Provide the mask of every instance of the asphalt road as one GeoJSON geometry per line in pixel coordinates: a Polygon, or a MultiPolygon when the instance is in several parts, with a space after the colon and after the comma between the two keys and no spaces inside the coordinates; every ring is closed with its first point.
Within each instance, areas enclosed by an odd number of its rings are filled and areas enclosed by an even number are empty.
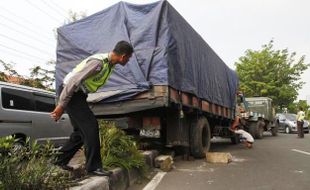
{"type": "MultiPolygon", "coordinates": [[[[168,173],[164,173],[162,178],[155,190],[198,190],[202,189],[215,190],[310,190],[310,135],[306,134],[304,139],[299,139],[296,134],[280,134],[274,137],[266,133],[263,140],[256,140],[253,149],[247,149],[241,144],[237,145],[233,145],[227,140],[219,140],[211,145],[211,151],[218,152],[230,152],[233,157],[233,162],[227,164],[214,164],[206,163],[205,160],[185,161],[176,161],[174,169],[168,173]]],[[[144,189],[137,186],[133,189],[144,189]]]]}

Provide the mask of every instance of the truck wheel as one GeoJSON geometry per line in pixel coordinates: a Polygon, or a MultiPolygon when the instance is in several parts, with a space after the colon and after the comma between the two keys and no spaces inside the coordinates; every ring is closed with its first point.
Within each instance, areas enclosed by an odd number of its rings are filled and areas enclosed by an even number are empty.
{"type": "Polygon", "coordinates": [[[276,122],[274,127],[271,128],[271,132],[272,136],[277,136],[279,126],[278,122],[276,122]]]}
{"type": "Polygon", "coordinates": [[[256,138],[256,131],[258,130],[257,127],[258,129],[257,125],[258,127],[257,122],[252,122],[249,124],[248,131],[252,136],[254,138],[256,138]]]}
{"type": "Polygon", "coordinates": [[[232,137],[231,138],[231,143],[234,144],[239,144],[240,142],[240,136],[236,134],[232,137]]]}
{"type": "Polygon", "coordinates": [[[196,158],[204,158],[209,150],[210,146],[210,141],[211,137],[210,128],[209,124],[206,118],[202,117],[201,117],[197,119],[196,118],[192,120],[190,130],[190,149],[192,156],[194,156],[196,158]]]}
{"type": "Polygon", "coordinates": [[[255,136],[256,139],[262,139],[263,137],[264,127],[265,123],[263,122],[258,122],[257,124],[257,128],[255,136]]]}

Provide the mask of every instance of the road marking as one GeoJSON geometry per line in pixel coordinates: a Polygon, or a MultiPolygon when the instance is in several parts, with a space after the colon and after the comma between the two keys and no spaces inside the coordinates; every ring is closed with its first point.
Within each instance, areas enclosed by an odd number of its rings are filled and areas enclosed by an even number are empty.
{"type": "Polygon", "coordinates": [[[306,152],[301,150],[295,149],[291,149],[292,151],[300,153],[307,155],[310,155],[310,153],[308,152],[306,152]]]}
{"type": "Polygon", "coordinates": [[[158,186],[162,179],[166,174],[168,172],[158,172],[153,178],[143,189],[144,190],[153,190],[158,186]]]}

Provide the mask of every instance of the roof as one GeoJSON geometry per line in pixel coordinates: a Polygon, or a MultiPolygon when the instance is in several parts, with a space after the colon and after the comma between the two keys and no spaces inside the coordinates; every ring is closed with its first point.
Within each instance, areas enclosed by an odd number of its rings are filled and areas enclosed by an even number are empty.
{"type": "Polygon", "coordinates": [[[15,84],[7,82],[0,81],[0,87],[12,87],[25,90],[29,90],[35,92],[39,92],[48,94],[52,95],[56,95],[54,94],[56,93],[48,91],[41,89],[31,87],[17,84],[15,84]]]}

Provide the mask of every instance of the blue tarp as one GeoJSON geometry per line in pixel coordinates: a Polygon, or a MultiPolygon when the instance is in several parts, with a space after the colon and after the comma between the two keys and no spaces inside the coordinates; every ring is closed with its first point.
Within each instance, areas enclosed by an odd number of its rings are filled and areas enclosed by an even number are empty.
{"type": "Polygon", "coordinates": [[[102,102],[118,101],[130,98],[137,93],[148,90],[151,85],[168,85],[178,90],[194,94],[200,98],[227,107],[233,108],[235,103],[235,94],[238,84],[238,79],[236,73],[230,69],[225,64],[202,38],[167,1],[160,1],[151,4],[141,5],[120,2],[102,11],[70,24],[58,28],[57,60],[56,69],[56,88],[58,89],[65,75],[69,72],[83,59],[93,54],[101,52],[102,53],[111,51],[116,43],[121,40],[129,41],[133,46],[135,51],[128,64],[124,67],[117,65],[115,71],[105,86],[98,91],[102,92],[116,90],[121,90],[122,92],[107,99],[102,100],[102,102]]]}

